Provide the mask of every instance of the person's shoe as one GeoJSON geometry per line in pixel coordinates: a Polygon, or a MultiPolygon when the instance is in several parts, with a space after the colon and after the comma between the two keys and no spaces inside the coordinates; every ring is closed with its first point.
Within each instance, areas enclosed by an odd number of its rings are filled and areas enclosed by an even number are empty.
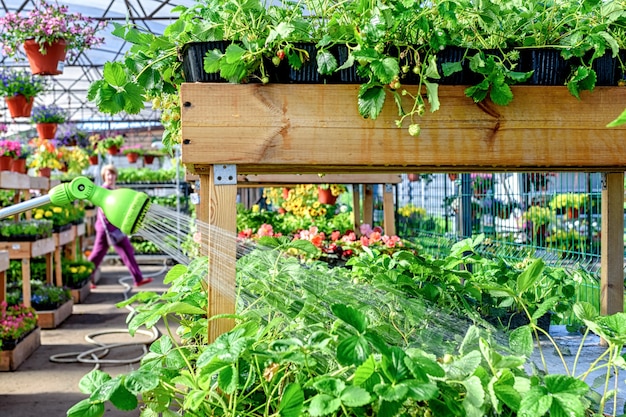
{"type": "Polygon", "coordinates": [[[90,289],[96,289],[97,287],[98,286],[94,283],[91,283],[90,285],[90,289]]]}
{"type": "Polygon", "coordinates": [[[135,287],[139,287],[150,283],[153,282],[153,278],[147,278],[137,283],[135,283],[135,287]]]}

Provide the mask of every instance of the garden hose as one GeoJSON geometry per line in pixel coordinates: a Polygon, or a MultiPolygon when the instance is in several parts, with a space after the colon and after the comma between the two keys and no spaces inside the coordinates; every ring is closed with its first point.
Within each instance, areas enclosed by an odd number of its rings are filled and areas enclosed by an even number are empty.
{"type": "MultiPolygon", "coordinates": [[[[94,364],[94,369],[99,369],[101,364],[125,365],[139,362],[148,351],[148,346],[160,336],[157,327],[153,327],[149,330],[138,329],[135,333],[147,336],[150,339],[140,342],[129,342],[105,344],[97,341],[96,337],[111,334],[128,334],[128,328],[108,329],[90,333],[85,336],[85,340],[89,343],[98,346],[84,351],[76,352],[70,352],[53,355],[49,357],[50,361],[56,363],[85,363],[94,364]],[[124,359],[104,359],[113,349],[128,346],[142,346],[142,353],[136,357],[124,359]]],[[[124,300],[128,299],[133,287],[126,281],[132,281],[132,276],[128,275],[118,279],[118,283],[124,287],[124,300]]],[[[145,275],[146,278],[159,276],[167,270],[167,264],[164,260],[163,268],[153,274],[145,275]]],[[[132,315],[135,310],[130,306],[126,306],[132,315]]]]}

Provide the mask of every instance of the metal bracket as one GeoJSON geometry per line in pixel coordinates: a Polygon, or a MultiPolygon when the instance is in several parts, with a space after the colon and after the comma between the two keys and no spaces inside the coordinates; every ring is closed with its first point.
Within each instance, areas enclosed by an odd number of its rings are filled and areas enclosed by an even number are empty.
{"type": "Polygon", "coordinates": [[[228,165],[220,165],[213,165],[214,181],[214,185],[237,185],[237,174],[236,165],[232,164],[228,165]]]}
{"type": "Polygon", "coordinates": [[[389,193],[393,192],[393,185],[391,184],[384,184],[384,191],[385,193],[389,193]]]}

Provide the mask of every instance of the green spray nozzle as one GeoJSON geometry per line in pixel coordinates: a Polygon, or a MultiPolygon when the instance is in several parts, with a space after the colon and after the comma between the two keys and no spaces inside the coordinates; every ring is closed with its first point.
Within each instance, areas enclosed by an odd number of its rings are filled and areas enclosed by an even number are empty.
{"type": "Polygon", "coordinates": [[[0,210],[0,219],[44,205],[50,202],[58,206],[66,206],[78,199],[86,200],[101,208],[108,220],[126,234],[134,234],[141,224],[150,204],[149,197],[144,193],[125,188],[110,190],[96,185],[86,177],[79,176],[68,183],[61,184],[52,188],[46,196],[38,197],[0,210]]]}
{"type": "Polygon", "coordinates": [[[78,177],[67,183],[61,184],[52,188],[48,194],[53,204],[61,206],[66,205],[77,199],[81,199],[89,201],[102,209],[107,219],[126,234],[131,234],[135,232],[139,226],[149,206],[149,198],[146,194],[126,188],[122,188],[111,190],[95,185],[92,181],[85,177],[78,177]]]}

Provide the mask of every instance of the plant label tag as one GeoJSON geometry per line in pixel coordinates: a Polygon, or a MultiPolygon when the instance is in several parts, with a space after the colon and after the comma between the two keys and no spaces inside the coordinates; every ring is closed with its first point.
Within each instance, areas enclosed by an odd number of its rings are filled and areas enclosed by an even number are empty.
{"type": "Polygon", "coordinates": [[[57,67],[57,71],[63,72],[64,68],[64,61],[58,61],[57,67]]]}
{"type": "Polygon", "coordinates": [[[191,193],[189,196],[192,203],[192,204],[197,205],[200,203],[200,197],[198,193],[191,193]]]}
{"type": "Polygon", "coordinates": [[[20,250],[21,246],[19,243],[14,243],[16,244],[12,244],[12,249],[15,250],[20,250]]]}

